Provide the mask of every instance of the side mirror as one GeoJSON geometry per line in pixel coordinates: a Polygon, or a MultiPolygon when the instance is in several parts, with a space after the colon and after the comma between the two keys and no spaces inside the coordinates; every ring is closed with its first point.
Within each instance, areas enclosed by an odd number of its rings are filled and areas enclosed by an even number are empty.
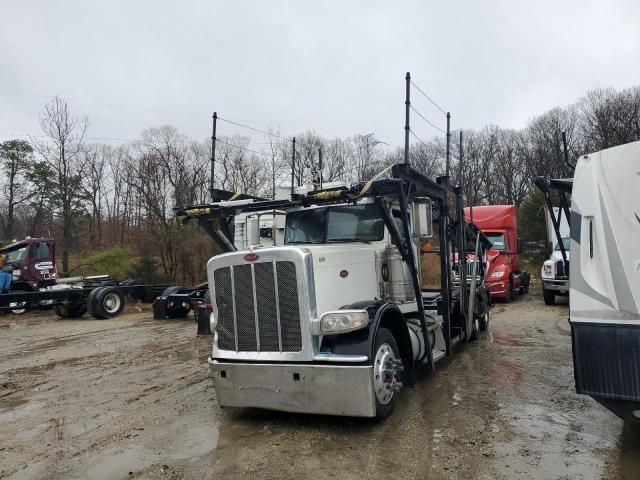
{"type": "Polygon", "coordinates": [[[433,233],[432,209],[431,200],[427,198],[419,198],[414,201],[414,238],[416,239],[423,240],[432,237],[433,233]]]}
{"type": "Polygon", "coordinates": [[[517,241],[517,252],[515,253],[519,254],[523,253],[523,242],[522,238],[518,238],[517,241]]]}

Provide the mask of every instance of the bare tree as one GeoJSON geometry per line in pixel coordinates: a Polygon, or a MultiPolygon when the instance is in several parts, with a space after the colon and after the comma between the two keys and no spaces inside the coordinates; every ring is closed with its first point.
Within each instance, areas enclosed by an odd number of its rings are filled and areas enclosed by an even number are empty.
{"type": "Polygon", "coordinates": [[[33,148],[29,143],[23,140],[10,140],[0,144],[0,159],[4,175],[3,178],[3,196],[6,203],[6,214],[2,220],[5,237],[12,238],[14,234],[14,219],[16,207],[26,201],[31,195],[30,189],[27,183],[27,175],[33,159],[33,148]]]}
{"type": "Polygon", "coordinates": [[[226,190],[258,196],[265,196],[269,187],[269,173],[263,158],[247,150],[250,138],[239,136],[232,137],[220,137],[221,142],[216,145],[216,156],[219,168],[216,168],[216,182],[226,190]]]}
{"type": "Polygon", "coordinates": [[[80,119],[71,116],[66,101],[57,96],[47,104],[40,116],[40,123],[47,140],[37,144],[37,150],[49,167],[54,175],[52,186],[53,190],[52,195],[54,209],[59,215],[62,225],[62,270],[67,273],[69,269],[69,252],[73,243],[75,222],[82,208],[80,201],[82,178],[84,168],[83,159],[81,154],[83,141],[88,127],[88,122],[86,118],[80,119]]]}
{"type": "Polygon", "coordinates": [[[349,175],[351,166],[353,162],[353,158],[354,148],[350,143],[349,139],[345,139],[335,138],[325,144],[323,159],[323,170],[322,175],[325,182],[345,181],[350,180],[349,175]]]}
{"type": "Polygon", "coordinates": [[[363,135],[355,135],[352,142],[354,147],[353,162],[353,179],[359,182],[368,181],[380,171],[382,166],[382,161],[376,148],[381,142],[375,138],[374,133],[363,135]]]}
{"type": "Polygon", "coordinates": [[[291,146],[291,143],[283,138],[279,129],[274,127],[269,127],[269,135],[266,135],[267,147],[268,147],[266,159],[269,174],[271,199],[275,199],[278,185],[284,183],[283,178],[289,170],[287,162],[288,154],[288,150],[291,146]]]}
{"type": "Polygon", "coordinates": [[[105,178],[107,171],[106,158],[110,157],[110,146],[90,145],[83,149],[85,172],[82,183],[83,197],[89,203],[90,209],[89,232],[89,239],[91,244],[99,248],[102,244],[102,224],[103,198],[107,187],[105,178]]]}

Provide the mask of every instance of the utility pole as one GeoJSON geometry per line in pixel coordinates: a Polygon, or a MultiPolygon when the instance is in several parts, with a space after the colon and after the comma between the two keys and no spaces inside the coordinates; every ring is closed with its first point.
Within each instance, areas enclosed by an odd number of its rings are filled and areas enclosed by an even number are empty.
{"type": "Polygon", "coordinates": [[[294,183],[295,179],[295,169],[296,153],[295,143],[296,144],[295,136],[292,141],[292,153],[291,174],[291,197],[292,201],[295,193],[295,187],[294,183]]]}
{"type": "Polygon", "coordinates": [[[459,134],[459,179],[458,181],[459,185],[463,187],[463,194],[464,192],[464,183],[463,179],[464,167],[463,137],[463,134],[462,129],[459,134]]]}
{"type": "Polygon", "coordinates": [[[211,198],[212,202],[217,201],[214,195],[215,179],[215,156],[216,136],[217,116],[217,112],[214,112],[212,117],[213,121],[212,128],[212,134],[211,141],[212,139],[211,152],[211,171],[210,190],[211,198]]]}
{"type": "Polygon", "coordinates": [[[410,123],[410,83],[411,81],[410,72],[406,72],[406,83],[405,116],[405,134],[404,157],[404,163],[409,165],[409,145],[410,123]]]}
{"type": "Polygon", "coordinates": [[[323,164],[322,151],[322,147],[320,147],[318,151],[319,155],[319,188],[322,189],[323,179],[323,164]]]}
{"type": "Polygon", "coordinates": [[[450,129],[450,112],[447,112],[446,116],[447,120],[446,135],[446,176],[450,176],[450,136],[451,138],[450,129]]]}

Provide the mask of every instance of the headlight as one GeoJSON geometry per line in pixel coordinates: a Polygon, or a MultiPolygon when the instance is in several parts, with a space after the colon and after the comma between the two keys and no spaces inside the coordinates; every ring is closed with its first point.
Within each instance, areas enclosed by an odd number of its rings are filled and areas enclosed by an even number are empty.
{"type": "Polygon", "coordinates": [[[15,277],[20,277],[21,275],[21,270],[19,269],[15,269],[12,271],[12,275],[15,277]]]}
{"type": "Polygon", "coordinates": [[[366,310],[343,310],[339,311],[326,312],[322,316],[320,322],[320,334],[336,334],[348,332],[363,328],[368,325],[369,316],[366,310]]]}
{"type": "Polygon", "coordinates": [[[500,270],[493,272],[491,275],[492,278],[497,279],[502,278],[506,273],[507,272],[503,270],[500,270]]]}
{"type": "Polygon", "coordinates": [[[210,324],[210,329],[212,333],[214,332],[217,324],[217,320],[213,312],[211,312],[209,320],[210,324]]]}
{"type": "Polygon", "coordinates": [[[543,271],[542,269],[543,276],[553,276],[554,274],[554,266],[553,262],[549,261],[543,264],[543,271]]]}

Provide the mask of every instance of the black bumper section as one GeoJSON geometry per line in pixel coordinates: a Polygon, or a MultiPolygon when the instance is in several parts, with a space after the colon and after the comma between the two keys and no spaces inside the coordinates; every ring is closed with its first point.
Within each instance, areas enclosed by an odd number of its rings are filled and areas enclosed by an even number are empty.
{"type": "Polygon", "coordinates": [[[629,404],[633,410],[633,404],[640,405],[640,325],[625,323],[572,323],[571,326],[576,392],[594,397],[594,398],[618,415],[627,409],[620,408],[621,403],[629,404]]]}

